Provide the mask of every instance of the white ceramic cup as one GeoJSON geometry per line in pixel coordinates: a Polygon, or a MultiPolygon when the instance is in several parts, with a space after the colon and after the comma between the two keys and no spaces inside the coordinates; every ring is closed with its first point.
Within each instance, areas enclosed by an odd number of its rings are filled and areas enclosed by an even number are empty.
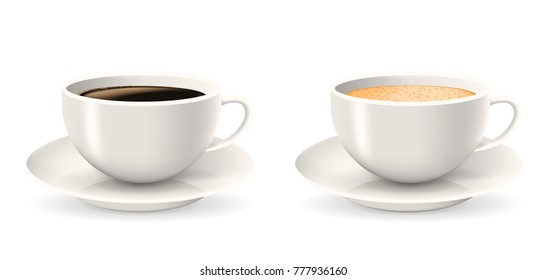
{"type": "Polygon", "coordinates": [[[71,83],[63,89],[62,107],[65,125],[72,142],[81,155],[92,165],[100,171],[120,180],[137,183],[148,183],[166,179],[188,168],[206,151],[212,151],[230,145],[240,135],[250,116],[250,108],[242,98],[221,98],[219,84],[203,78],[184,76],[127,75],[92,78],[71,83]],[[90,89],[114,87],[118,86],[165,86],[191,89],[203,92],[204,96],[168,101],[121,101],[98,99],[79,95],[90,89]],[[228,103],[240,103],[245,110],[245,116],[239,128],[229,137],[218,143],[212,144],[219,120],[222,106],[228,103]]]}
{"type": "Polygon", "coordinates": [[[518,118],[518,104],[510,97],[491,97],[487,86],[482,82],[469,78],[434,75],[385,75],[383,76],[367,76],[344,80],[336,84],[331,91],[331,113],[335,129],[339,139],[352,158],[363,167],[373,173],[389,180],[406,183],[415,183],[429,181],[443,176],[459,166],[474,152],[488,149],[500,144],[512,129],[518,118]],[[472,96],[442,101],[414,102],[381,101],[349,96],[345,94],[352,90],[369,87],[391,85],[421,85],[444,86],[465,89],[476,94],[472,96]],[[514,114],[511,122],[505,131],[487,144],[480,144],[488,121],[490,106],[497,103],[507,103],[512,106],[514,114]]]}

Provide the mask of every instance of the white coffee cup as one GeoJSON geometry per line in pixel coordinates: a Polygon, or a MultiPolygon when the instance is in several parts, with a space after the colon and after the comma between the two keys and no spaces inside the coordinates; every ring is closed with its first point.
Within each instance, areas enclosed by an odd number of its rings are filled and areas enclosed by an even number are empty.
{"type": "Polygon", "coordinates": [[[339,139],[347,151],[356,162],[369,171],[388,180],[406,183],[415,183],[428,181],[441,177],[456,168],[475,152],[492,148],[501,143],[512,129],[518,118],[518,104],[510,97],[491,97],[487,86],[481,82],[470,78],[436,75],[384,75],[382,76],[369,76],[347,79],[336,84],[331,91],[331,110],[334,126],[339,139]],[[451,100],[419,102],[406,102],[375,100],[345,95],[351,90],[379,86],[394,86],[397,85],[424,85],[454,87],[471,91],[476,95],[451,100]],[[507,103],[512,106],[514,114],[511,123],[501,135],[486,144],[480,144],[488,121],[490,106],[497,103],[507,103]]]}
{"type": "Polygon", "coordinates": [[[104,173],[124,181],[139,183],[148,183],[166,179],[181,172],[193,164],[204,152],[219,149],[231,144],[240,135],[248,121],[250,114],[250,107],[242,98],[221,98],[219,84],[203,78],[188,76],[131,75],[91,78],[70,83],[63,90],[62,106],[65,125],[72,142],[81,155],[93,166],[104,173]],[[165,101],[123,101],[99,99],[83,96],[79,93],[94,89],[120,86],[161,86],[191,89],[204,93],[205,95],[191,98],[165,101]],[[222,104],[239,103],[245,110],[245,116],[239,128],[230,137],[211,145],[219,122],[222,104]]]}

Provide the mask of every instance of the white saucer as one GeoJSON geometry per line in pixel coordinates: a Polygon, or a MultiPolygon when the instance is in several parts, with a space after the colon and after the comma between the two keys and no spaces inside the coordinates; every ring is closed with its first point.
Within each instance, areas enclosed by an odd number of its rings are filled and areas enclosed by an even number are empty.
{"type": "MultiPolygon", "coordinates": [[[[296,160],[296,167],[303,176],[324,189],[351,200],[361,205],[382,210],[408,212],[433,210],[444,208],[458,204],[476,196],[489,192],[501,186],[512,179],[520,172],[522,165],[520,157],[507,146],[501,145],[491,149],[475,153],[465,162],[455,170],[441,178],[427,183],[411,184],[405,184],[393,182],[383,179],[369,172],[353,160],[345,150],[336,136],[320,142],[303,151],[296,160]]],[[[489,142],[488,138],[482,141],[489,142]]]]}
{"type": "Polygon", "coordinates": [[[126,211],[153,211],[170,209],[186,205],[231,187],[251,173],[253,162],[247,152],[235,145],[229,146],[219,150],[205,153],[200,159],[189,168],[181,173],[169,179],[157,183],[143,184],[128,183],[111,178],[92,167],[75,149],[67,136],[49,143],[40,148],[30,155],[27,161],[27,167],[36,178],[57,190],[77,198],[92,205],[110,209],[126,211]]]}

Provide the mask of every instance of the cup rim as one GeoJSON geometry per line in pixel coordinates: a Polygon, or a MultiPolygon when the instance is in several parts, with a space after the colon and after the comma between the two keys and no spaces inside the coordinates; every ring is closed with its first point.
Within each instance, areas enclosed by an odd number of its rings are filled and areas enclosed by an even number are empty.
{"type": "MultiPolygon", "coordinates": [[[[65,84],[62,90],[64,96],[81,101],[96,104],[102,104],[120,106],[133,106],[137,107],[142,106],[148,107],[155,106],[162,106],[194,103],[210,99],[220,95],[220,85],[216,82],[207,78],[199,76],[179,74],[139,74],[123,74],[101,75],[91,76],[75,79],[65,84]],[[207,85],[212,87],[213,89],[207,92],[202,96],[184,99],[157,101],[129,101],[113,100],[85,97],[69,90],[70,87],[82,83],[89,82],[92,80],[111,79],[114,78],[144,78],[151,79],[156,78],[193,80],[207,85]]],[[[136,84],[133,86],[140,86],[136,84]]],[[[162,85],[159,82],[158,85],[162,85]]]]}
{"type": "Polygon", "coordinates": [[[339,80],[331,89],[331,94],[337,97],[348,101],[379,105],[407,107],[428,106],[434,106],[469,102],[489,95],[489,89],[487,84],[483,81],[472,77],[452,74],[426,73],[392,73],[372,74],[355,76],[339,80]],[[396,101],[376,100],[350,96],[338,90],[338,87],[344,84],[360,80],[379,78],[399,78],[397,77],[407,79],[411,77],[438,79],[447,79],[458,80],[472,83],[479,87],[479,90],[469,90],[476,94],[471,96],[447,100],[427,101],[423,102],[403,101],[396,101]]]}

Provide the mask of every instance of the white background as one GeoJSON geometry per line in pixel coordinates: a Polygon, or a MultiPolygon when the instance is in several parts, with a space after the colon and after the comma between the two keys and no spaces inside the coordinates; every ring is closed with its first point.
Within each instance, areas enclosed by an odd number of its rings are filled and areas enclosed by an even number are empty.
{"type": "MultiPolygon", "coordinates": [[[[46,1],[3,1],[0,5],[0,107],[2,136],[0,160],[2,179],[0,191],[0,279],[262,279],[257,277],[199,277],[199,270],[206,266],[281,268],[290,269],[294,266],[347,266],[348,277],[308,277],[303,279],[520,279],[545,279],[547,191],[544,173],[545,142],[547,44],[544,37],[547,19],[542,1],[276,1],[84,1],[46,1]],[[505,144],[520,155],[525,165],[520,177],[502,188],[449,209],[419,213],[392,213],[365,208],[317,188],[297,173],[293,163],[300,152],[309,146],[335,134],[330,119],[329,89],[335,82],[349,76],[387,71],[430,71],[469,75],[489,82],[493,95],[511,95],[519,100],[523,110],[521,125],[505,144]],[[237,187],[182,208],[154,213],[125,213],[96,208],[59,193],[35,181],[26,169],[26,158],[39,147],[65,135],[61,112],[61,88],[67,81],[84,76],[128,71],[181,73],[205,76],[221,83],[224,95],[243,95],[251,101],[255,112],[251,125],[237,144],[251,154],[255,163],[254,174],[237,187]]],[[[494,136],[509,121],[512,111],[501,105],[493,109],[488,134],[494,136]]],[[[235,105],[224,110],[220,135],[229,133],[242,115],[235,105]]],[[[297,279],[292,275],[264,279],[297,279]]]]}

